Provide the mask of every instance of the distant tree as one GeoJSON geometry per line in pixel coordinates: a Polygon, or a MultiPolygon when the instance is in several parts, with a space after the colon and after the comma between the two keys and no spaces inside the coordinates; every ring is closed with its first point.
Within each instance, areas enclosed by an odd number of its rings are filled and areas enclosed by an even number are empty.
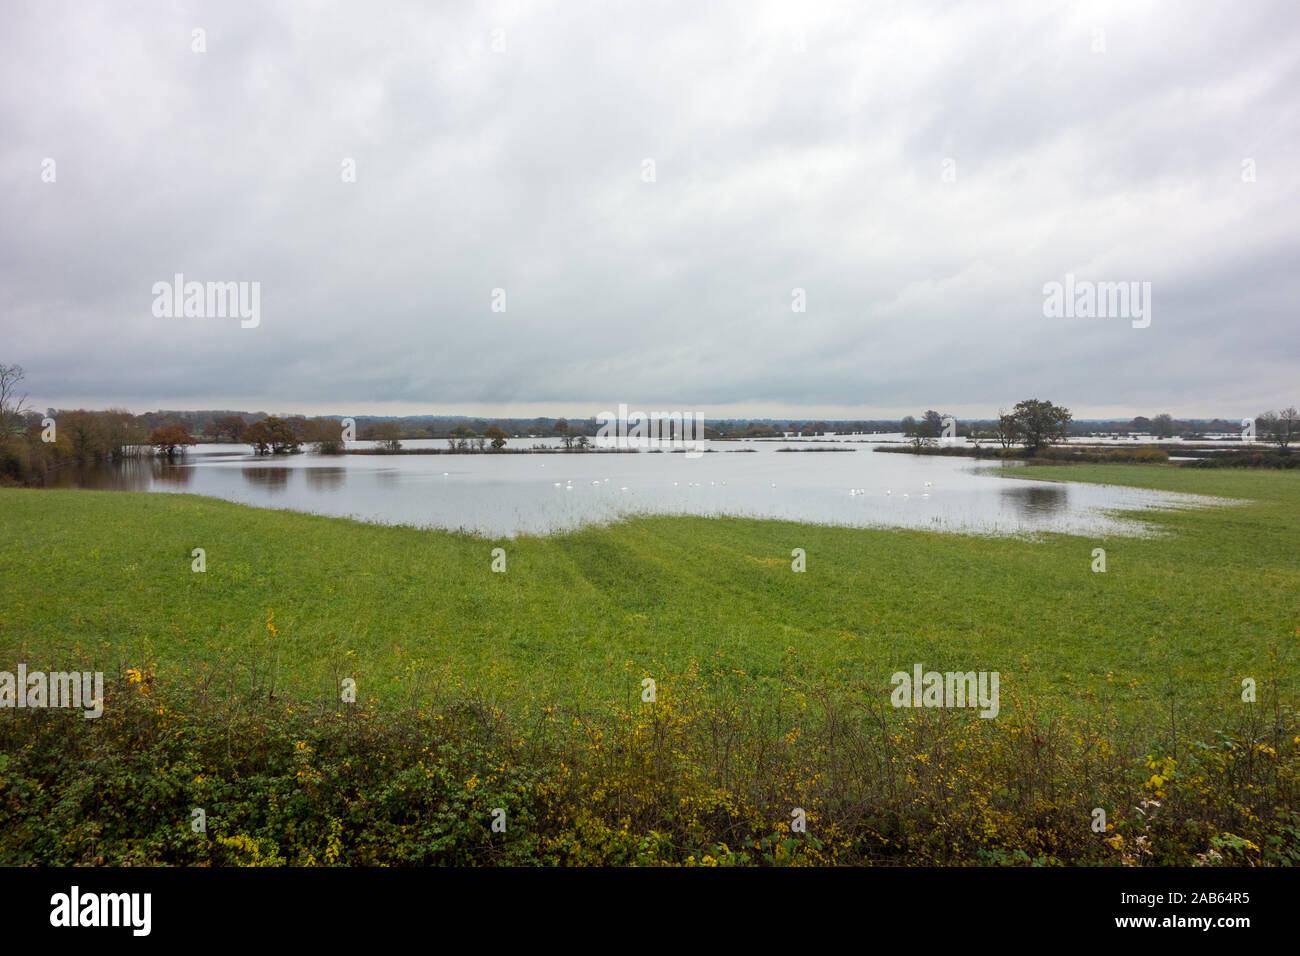
{"type": "Polygon", "coordinates": [[[1151,433],[1152,429],[1152,423],[1150,419],[1144,416],[1138,416],[1133,419],[1131,427],[1132,431],[1140,433],[1151,433]]]}
{"type": "Polygon", "coordinates": [[[926,411],[923,417],[922,423],[925,430],[925,437],[936,438],[940,436],[942,432],[943,422],[944,416],[932,409],[926,411]]]}
{"type": "Polygon", "coordinates": [[[1019,427],[1015,415],[1006,413],[1004,409],[999,408],[998,420],[994,424],[995,436],[1003,449],[1008,449],[1019,441],[1019,427]]]}
{"type": "Polygon", "coordinates": [[[259,421],[247,425],[241,436],[241,441],[251,446],[256,454],[267,454],[271,452],[273,436],[269,427],[265,421],[259,421]]]}
{"type": "Polygon", "coordinates": [[[1043,448],[1066,437],[1072,416],[1069,410],[1046,401],[1033,399],[1018,402],[1012,414],[1019,438],[1028,452],[1033,455],[1043,448]]]}
{"type": "Polygon", "coordinates": [[[110,409],[99,414],[102,425],[103,443],[106,456],[114,460],[118,460],[135,453],[136,449],[142,448],[148,440],[145,428],[139,418],[125,409],[110,409]]]}
{"type": "Polygon", "coordinates": [[[301,443],[285,421],[275,416],[268,416],[266,419],[250,424],[243,433],[241,441],[252,446],[256,454],[284,454],[296,452],[301,443]]]}
{"type": "Polygon", "coordinates": [[[344,451],[343,430],[342,422],[333,418],[319,417],[308,420],[305,429],[304,439],[314,444],[317,453],[327,455],[340,454],[344,451]]]}
{"type": "Polygon", "coordinates": [[[104,423],[100,417],[93,412],[81,409],[61,413],[58,418],[58,430],[60,437],[66,439],[73,457],[81,463],[89,462],[105,457],[107,448],[104,423]]]}
{"type": "Polygon", "coordinates": [[[300,443],[305,440],[309,429],[309,423],[305,416],[301,415],[296,415],[283,419],[288,430],[298,439],[300,443]]]}
{"type": "Polygon", "coordinates": [[[1151,429],[1155,436],[1163,438],[1172,437],[1175,431],[1173,419],[1171,415],[1167,413],[1163,413],[1156,416],[1151,423],[1151,429]]]}
{"type": "Polygon", "coordinates": [[[21,384],[25,378],[25,370],[17,364],[0,364],[0,446],[22,432],[25,425],[24,416],[28,409],[25,395],[19,395],[21,384]]]}
{"type": "Polygon", "coordinates": [[[248,424],[241,416],[224,416],[214,420],[209,427],[210,433],[219,441],[223,439],[230,442],[239,442],[248,424]]]}
{"type": "Polygon", "coordinates": [[[490,440],[493,449],[499,451],[504,448],[508,441],[508,437],[505,432],[498,428],[494,427],[490,427],[484,431],[484,437],[490,440]]]}
{"type": "Polygon", "coordinates": [[[1290,443],[1300,435],[1300,414],[1295,406],[1291,406],[1279,412],[1279,428],[1274,438],[1282,449],[1287,449],[1290,443]]]}
{"type": "Polygon", "coordinates": [[[154,429],[149,436],[149,443],[155,448],[159,455],[174,458],[178,453],[182,453],[187,447],[196,444],[195,439],[191,436],[187,426],[179,423],[167,425],[154,429]]]}
{"type": "Polygon", "coordinates": [[[934,446],[941,432],[943,416],[932,410],[928,410],[919,421],[911,416],[906,416],[900,423],[902,430],[915,452],[919,454],[922,448],[934,446]]]}
{"type": "Polygon", "coordinates": [[[467,425],[461,424],[456,427],[451,433],[451,437],[449,440],[450,448],[455,451],[466,452],[470,451],[470,442],[475,437],[475,433],[473,429],[467,425]]]}
{"type": "Polygon", "coordinates": [[[1288,451],[1290,444],[1300,436],[1300,412],[1293,406],[1278,412],[1270,410],[1257,418],[1257,431],[1266,440],[1278,445],[1283,452],[1288,451]]]}
{"type": "Polygon", "coordinates": [[[398,453],[401,449],[401,429],[397,422],[390,421],[380,424],[377,428],[375,434],[380,450],[390,453],[398,453]]]}

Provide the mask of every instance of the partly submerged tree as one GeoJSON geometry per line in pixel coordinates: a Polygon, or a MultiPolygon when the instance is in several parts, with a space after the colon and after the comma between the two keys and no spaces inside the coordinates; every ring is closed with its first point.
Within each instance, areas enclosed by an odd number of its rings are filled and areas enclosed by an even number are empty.
{"type": "Polygon", "coordinates": [[[283,454],[297,452],[301,442],[284,420],[274,416],[269,416],[265,419],[251,424],[244,430],[241,441],[252,446],[256,454],[283,454]]]}
{"type": "Polygon", "coordinates": [[[190,446],[196,444],[195,440],[190,434],[188,427],[182,424],[168,424],[155,429],[150,434],[149,443],[157,450],[158,454],[171,458],[184,451],[190,446]]]}
{"type": "Polygon", "coordinates": [[[375,434],[379,449],[384,452],[393,453],[400,452],[402,432],[400,426],[394,421],[388,421],[380,424],[375,430],[375,434]]]}
{"type": "Polygon", "coordinates": [[[106,431],[104,422],[96,413],[82,409],[59,413],[57,427],[60,438],[65,440],[73,458],[78,462],[87,463],[103,458],[106,453],[106,431]]]}
{"type": "Polygon", "coordinates": [[[304,439],[313,444],[316,452],[325,455],[334,455],[343,453],[345,447],[343,422],[335,418],[323,417],[317,417],[307,421],[304,431],[304,439]]]}
{"type": "Polygon", "coordinates": [[[489,427],[483,432],[483,437],[490,440],[493,449],[499,451],[504,448],[508,440],[507,434],[502,430],[496,427],[489,427]]]}

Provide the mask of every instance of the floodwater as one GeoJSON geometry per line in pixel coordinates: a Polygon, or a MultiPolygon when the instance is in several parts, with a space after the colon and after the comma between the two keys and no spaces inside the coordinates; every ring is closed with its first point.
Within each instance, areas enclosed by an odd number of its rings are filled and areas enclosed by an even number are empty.
{"type": "MultiPolygon", "coordinates": [[[[731,515],[859,527],[902,527],[951,532],[1006,535],[1063,532],[1092,536],[1139,535],[1147,529],[1124,514],[1152,508],[1191,507],[1217,503],[1216,499],[1115,486],[1046,482],[998,476],[996,469],[1022,467],[961,458],[873,452],[867,440],[843,441],[705,441],[706,452],[697,456],[669,452],[520,454],[362,455],[256,457],[244,445],[199,445],[173,464],[152,458],[59,473],[52,486],[200,494],[253,505],[386,523],[468,531],[492,537],[551,533],[639,514],[731,515]],[[783,452],[780,448],[843,447],[853,451],[783,452]]],[[[403,448],[446,448],[445,441],[405,441],[403,448]]],[[[511,440],[510,447],[556,444],[550,441],[511,440]]]]}

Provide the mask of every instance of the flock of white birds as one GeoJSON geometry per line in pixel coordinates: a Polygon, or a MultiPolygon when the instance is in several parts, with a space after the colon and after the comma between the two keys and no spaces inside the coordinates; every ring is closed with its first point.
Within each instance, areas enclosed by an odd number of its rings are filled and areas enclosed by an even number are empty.
{"type": "MultiPolygon", "coordinates": [[[[864,489],[850,489],[850,495],[862,495],[866,493],[864,489]]],[[[931,494],[927,491],[921,493],[918,497],[925,498],[929,498],[931,494]]],[[[931,481],[924,481],[924,487],[928,489],[933,486],[931,481]]],[[[885,492],[885,496],[893,496],[893,490],[888,488],[885,492]]],[[[910,494],[907,492],[902,492],[902,498],[909,498],[910,494]]]]}
{"type": "MultiPolygon", "coordinates": [[[[556,481],[552,485],[557,488],[563,488],[568,491],[574,490],[573,480],[569,479],[564,482],[556,481]]],[[[858,496],[867,494],[865,489],[859,488],[849,488],[849,496],[858,496]]],[[[598,487],[610,483],[609,477],[602,480],[591,480],[591,486],[598,487]]],[[[726,487],[726,481],[715,482],[709,481],[708,486],[713,487],[717,486],[726,487]]],[[[685,482],[686,487],[703,487],[703,482],[685,482]]],[[[930,498],[930,493],[926,491],[919,494],[919,498],[930,498]]],[[[886,489],[884,493],[886,497],[893,495],[893,489],[886,489]]],[[[933,486],[931,481],[925,481],[923,486],[927,489],[933,486]]],[[[624,492],[629,490],[627,486],[620,486],[619,491],[624,492]]],[[[681,486],[680,482],[674,480],[671,484],[675,487],[681,486]]],[[[903,492],[901,497],[910,498],[909,492],[903,492]]],[[[774,489],[778,486],[773,481],[769,486],[774,489]]],[[[449,473],[443,472],[445,478],[449,473]]]]}

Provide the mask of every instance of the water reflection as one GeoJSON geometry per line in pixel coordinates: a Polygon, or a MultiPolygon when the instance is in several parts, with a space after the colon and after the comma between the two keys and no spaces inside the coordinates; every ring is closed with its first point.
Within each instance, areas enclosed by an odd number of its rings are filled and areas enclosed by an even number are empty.
{"type": "Polygon", "coordinates": [[[340,466],[330,466],[328,467],[312,467],[304,469],[304,473],[308,486],[315,491],[332,491],[340,489],[346,476],[346,469],[340,466]]]}
{"type": "Polygon", "coordinates": [[[241,469],[241,473],[245,481],[264,490],[271,491],[283,491],[287,486],[293,469],[285,467],[247,466],[241,469]]]}
{"type": "Polygon", "coordinates": [[[152,458],[139,459],[127,459],[116,464],[71,465],[48,473],[44,480],[44,488],[144,491],[151,490],[157,475],[157,462],[152,458]]]}
{"type": "Polygon", "coordinates": [[[191,467],[164,460],[159,460],[155,462],[152,476],[155,481],[177,487],[183,487],[188,485],[192,482],[194,471],[191,467]]]}
{"type": "Polygon", "coordinates": [[[1051,518],[1065,513],[1069,505],[1068,487],[1064,485],[1039,482],[1022,485],[1017,484],[1002,489],[1003,499],[1012,503],[1020,517],[1032,521],[1051,518]]]}

